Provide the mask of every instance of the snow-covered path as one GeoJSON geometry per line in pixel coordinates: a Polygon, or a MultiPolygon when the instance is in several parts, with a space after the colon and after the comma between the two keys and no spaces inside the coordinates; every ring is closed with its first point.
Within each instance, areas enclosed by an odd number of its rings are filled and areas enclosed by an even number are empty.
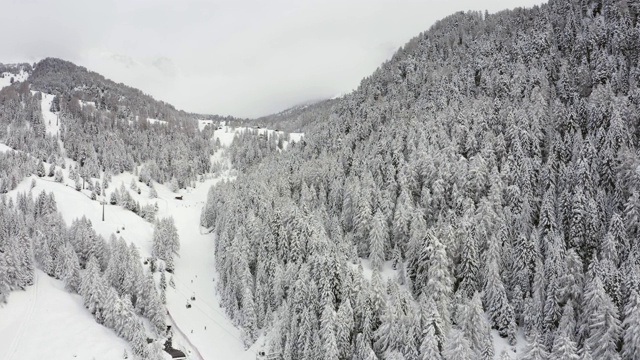
{"type": "Polygon", "coordinates": [[[214,236],[202,232],[200,226],[200,214],[210,187],[222,179],[217,177],[198,184],[196,188],[182,193],[184,200],[176,200],[171,192],[159,191],[160,203],[160,216],[173,216],[181,241],[180,257],[175,260],[175,273],[173,277],[176,288],[167,287],[167,307],[176,323],[206,360],[213,359],[255,359],[256,355],[253,350],[244,350],[239,330],[234,326],[218,303],[215,295],[214,236]],[[186,308],[187,300],[191,304],[191,308],[186,308]],[[189,299],[195,295],[195,302],[189,299]]]}

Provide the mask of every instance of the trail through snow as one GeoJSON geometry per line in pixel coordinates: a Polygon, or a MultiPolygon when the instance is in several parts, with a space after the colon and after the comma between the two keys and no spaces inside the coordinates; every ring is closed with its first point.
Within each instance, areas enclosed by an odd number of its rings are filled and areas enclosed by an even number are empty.
{"type": "Polygon", "coordinates": [[[210,187],[223,178],[217,178],[204,181],[188,191],[182,191],[183,200],[174,199],[174,194],[159,190],[159,197],[164,201],[164,208],[161,204],[159,216],[173,215],[181,242],[180,257],[175,260],[176,271],[173,277],[176,288],[167,287],[167,306],[176,324],[201,355],[203,359],[255,359],[256,355],[253,349],[244,350],[240,332],[233,324],[219,305],[215,290],[217,275],[215,271],[214,235],[200,232],[200,214],[210,187]],[[191,308],[186,307],[187,302],[191,304],[191,308]],[[196,300],[190,300],[193,295],[196,300]]]}
{"type": "Polygon", "coordinates": [[[28,308],[25,315],[22,320],[8,349],[6,358],[9,359],[13,358],[17,349],[21,339],[28,324],[31,320],[35,311],[38,294],[38,279],[39,273],[37,270],[34,274],[33,286],[34,290],[28,294],[30,294],[28,301],[28,308]]]}

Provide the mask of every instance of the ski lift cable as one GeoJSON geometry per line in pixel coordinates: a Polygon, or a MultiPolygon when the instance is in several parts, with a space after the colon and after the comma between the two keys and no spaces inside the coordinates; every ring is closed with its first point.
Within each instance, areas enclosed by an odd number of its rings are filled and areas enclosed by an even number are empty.
{"type": "MultiPolygon", "coordinates": [[[[244,346],[244,341],[231,332],[225,328],[225,326],[213,318],[206,312],[196,304],[194,307],[192,304],[192,308],[194,308],[201,312],[204,315],[214,322],[219,327],[230,336],[237,340],[240,344],[244,346]]],[[[250,348],[246,349],[252,352],[257,355],[256,351],[250,348]]]]}
{"type": "MultiPolygon", "coordinates": [[[[180,280],[179,278],[175,277],[174,278],[175,281],[177,279],[179,283],[185,287],[188,290],[195,294],[195,293],[194,289],[185,283],[180,280]]],[[[200,300],[204,303],[212,310],[218,313],[223,314],[223,313],[218,310],[213,306],[206,301],[204,300],[200,300]]]]}
{"type": "MultiPolygon", "coordinates": [[[[234,334],[227,330],[224,325],[219,323],[218,321],[213,318],[202,308],[197,304],[195,303],[190,303],[192,306],[192,308],[196,309],[202,313],[211,320],[223,330],[238,341],[244,346],[244,341],[243,341],[234,334]]],[[[188,303],[190,298],[181,291],[177,289],[175,289],[178,293],[184,297],[187,301],[188,303]]],[[[229,325],[233,327],[235,330],[236,326],[232,323],[226,319],[226,314],[224,318],[224,319],[229,322],[229,325]]],[[[256,352],[250,349],[248,350],[250,350],[255,353],[256,352]]]]}
{"type": "MultiPolygon", "coordinates": [[[[230,325],[235,328],[235,324],[233,324],[230,320],[226,318],[227,315],[217,310],[212,308],[211,310],[215,311],[217,313],[222,316],[223,316],[223,319],[230,325]]],[[[183,296],[187,301],[188,302],[190,301],[190,297],[188,296],[184,293],[176,288],[175,290],[183,296]]],[[[191,302],[190,305],[191,303],[193,307],[193,305],[191,302]]]]}
{"type": "MultiPolygon", "coordinates": [[[[227,314],[217,309],[210,304],[206,301],[202,299],[198,301],[203,303],[209,308],[213,311],[222,316],[223,316],[224,319],[235,327],[235,325],[231,321],[227,319],[227,314]]],[[[189,290],[194,293],[193,289],[176,277],[174,277],[174,280],[177,279],[179,283],[189,290]]],[[[186,295],[177,289],[176,290],[178,291],[184,296],[188,298],[186,295]]]]}

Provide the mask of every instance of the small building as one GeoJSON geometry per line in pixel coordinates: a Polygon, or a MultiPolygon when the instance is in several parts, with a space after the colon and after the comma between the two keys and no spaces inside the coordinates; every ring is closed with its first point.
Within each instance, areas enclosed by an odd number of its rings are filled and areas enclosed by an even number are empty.
{"type": "Polygon", "coordinates": [[[173,360],[186,360],[187,358],[185,354],[181,351],[177,349],[169,348],[171,349],[165,349],[165,353],[166,351],[171,356],[173,360]]]}
{"type": "MultiPolygon", "coordinates": [[[[172,347],[172,339],[170,336],[166,341],[164,347],[164,351],[171,355],[172,359],[175,360],[187,360],[187,358],[185,354],[181,351],[172,347]]],[[[170,331],[170,327],[169,325],[167,331],[170,331]]]]}
{"type": "Polygon", "coordinates": [[[268,353],[263,350],[260,350],[256,355],[256,360],[282,360],[282,354],[278,352],[274,353],[268,353]]]}

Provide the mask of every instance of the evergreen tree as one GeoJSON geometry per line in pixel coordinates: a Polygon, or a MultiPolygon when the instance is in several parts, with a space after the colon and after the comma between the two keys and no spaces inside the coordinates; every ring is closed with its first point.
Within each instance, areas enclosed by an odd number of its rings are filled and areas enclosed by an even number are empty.
{"type": "Polygon", "coordinates": [[[538,334],[535,332],[531,339],[528,343],[523,354],[518,359],[525,360],[545,360],[549,359],[549,355],[546,350],[538,334]]]}
{"type": "Polygon", "coordinates": [[[370,258],[372,267],[378,270],[381,270],[386,257],[385,254],[388,241],[388,231],[386,225],[386,221],[383,214],[380,210],[377,210],[371,222],[371,229],[369,235],[370,242],[369,245],[370,253],[369,258],[370,258]]]}
{"type": "Polygon", "coordinates": [[[632,289],[628,300],[624,308],[624,321],[622,322],[623,332],[623,342],[621,354],[623,359],[626,360],[636,359],[640,358],[640,297],[636,289],[632,289]]]}
{"type": "Polygon", "coordinates": [[[474,358],[474,356],[469,344],[462,331],[454,328],[449,333],[443,352],[443,359],[448,360],[470,360],[474,358]]]}
{"type": "Polygon", "coordinates": [[[515,327],[513,310],[507,298],[503,283],[498,272],[498,264],[494,261],[487,266],[488,272],[485,282],[484,291],[484,304],[491,318],[492,326],[497,329],[502,337],[507,337],[512,345],[515,343],[515,327]]]}

